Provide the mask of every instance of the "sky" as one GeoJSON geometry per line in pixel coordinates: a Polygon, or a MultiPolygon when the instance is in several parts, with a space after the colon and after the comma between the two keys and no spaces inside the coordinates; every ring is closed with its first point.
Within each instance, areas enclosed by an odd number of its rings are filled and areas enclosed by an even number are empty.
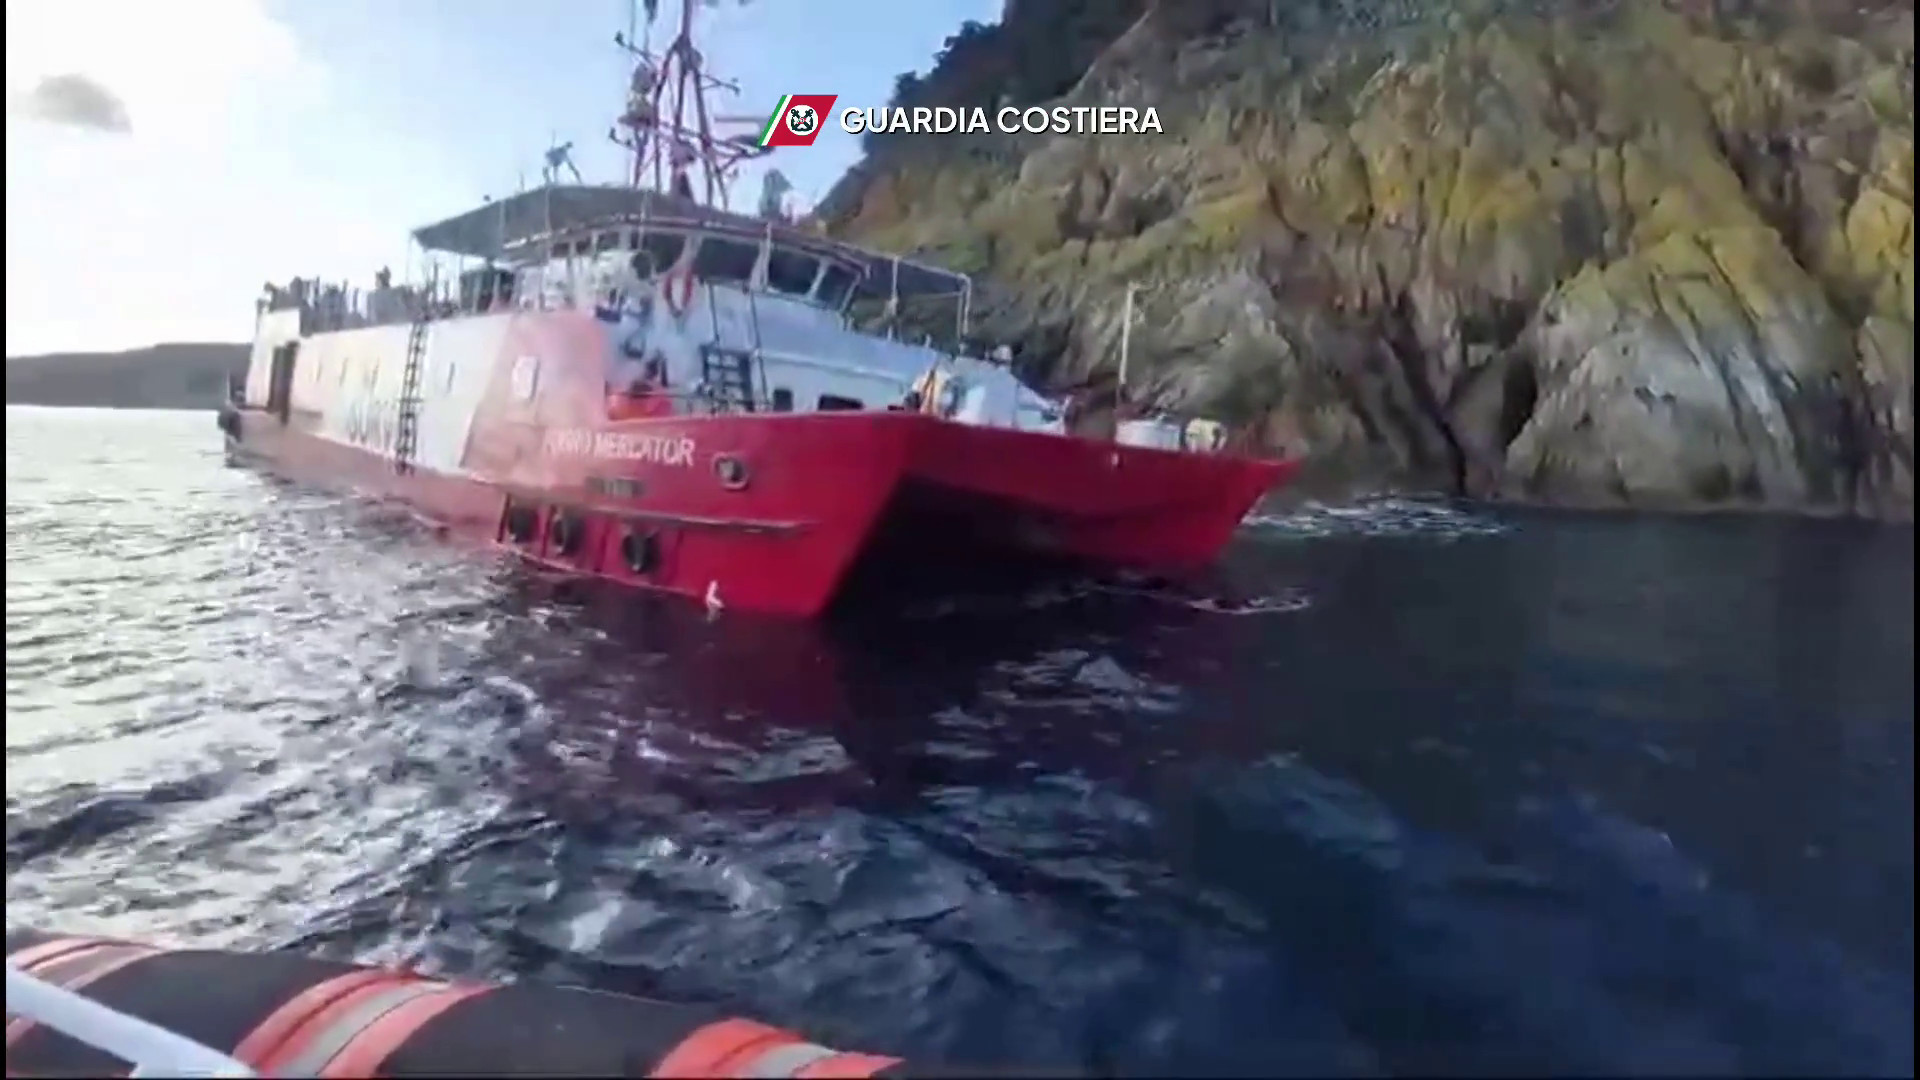
{"type": "MultiPolygon", "coordinates": [[[[624,159],[604,135],[623,100],[629,68],[611,35],[627,26],[628,0],[6,0],[6,355],[131,348],[165,341],[245,341],[262,283],[300,276],[366,281],[383,264],[405,274],[410,230],[539,180],[542,151],[554,140],[574,142],[573,157],[588,182],[619,182],[624,159]]],[[[836,93],[841,107],[883,105],[899,72],[924,69],[963,20],[996,20],[1002,0],[720,0],[701,11],[696,35],[710,73],[737,81],[742,93],[711,98],[718,113],[761,116],[785,93],[836,93]]],[[[804,209],[858,158],[858,144],[833,122],[813,147],[784,150],[765,160],[793,182],[792,205],[804,209]]],[[[735,183],[734,208],[751,210],[760,189],[756,170],[735,183]]],[[[653,36],[661,42],[679,0],[663,0],[653,36]]]]}

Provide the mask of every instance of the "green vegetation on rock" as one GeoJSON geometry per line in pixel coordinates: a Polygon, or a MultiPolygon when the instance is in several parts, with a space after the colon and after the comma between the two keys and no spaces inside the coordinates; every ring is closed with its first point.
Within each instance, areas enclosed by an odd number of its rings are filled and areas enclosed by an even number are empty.
{"type": "Polygon", "coordinates": [[[963,29],[931,74],[901,80],[902,104],[1154,104],[1164,135],[887,137],[823,204],[821,215],[837,236],[932,257],[985,277],[980,329],[1028,348],[1029,362],[1063,384],[1115,364],[1122,289],[1140,286],[1134,394],[1167,407],[1225,415],[1275,447],[1361,479],[1581,503],[1750,504],[1908,516],[1913,503],[1913,12],[1887,0],[1620,0],[1196,0],[1106,5],[1088,0],[1013,0],[1001,25],[963,29]]]}

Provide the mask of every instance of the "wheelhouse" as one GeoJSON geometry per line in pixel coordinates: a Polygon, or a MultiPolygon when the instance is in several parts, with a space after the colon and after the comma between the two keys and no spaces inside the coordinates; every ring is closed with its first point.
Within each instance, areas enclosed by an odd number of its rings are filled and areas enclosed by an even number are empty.
{"type": "Polygon", "coordinates": [[[628,278],[644,284],[674,270],[688,271],[700,282],[732,286],[799,301],[832,313],[845,313],[866,268],[825,245],[812,245],[765,230],[759,237],[712,224],[663,222],[587,225],[528,242],[506,252],[504,261],[514,267],[514,290],[522,306],[558,306],[585,291],[599,296],[628,278]]]}
{"type": "MultiPolygon", "coordinates": [[[[956,304],[955,337],[963,333],[971,297],[971,281],[963,274],[845,245],[788,225],[739,215],[655,191],[621,187],[549,185],[497,201],[415,231],[414,238],[423,250],[481,263],[489,278],[481,290],[497,296],[505,289],[518,307],[562,307],[598,300],[624,281],[649,282],[670,271],[682,270],[704,283],[728,285],[842,315],[857,301],[872,300],[893,308],[907,298],[943,299],[956,304]]],[[[462,282],[479,271],[464,270],[462,282]]]]}

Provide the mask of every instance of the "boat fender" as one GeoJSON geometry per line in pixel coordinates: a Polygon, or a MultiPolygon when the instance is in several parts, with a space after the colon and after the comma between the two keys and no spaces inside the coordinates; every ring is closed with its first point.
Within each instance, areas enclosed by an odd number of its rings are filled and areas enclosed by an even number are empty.
{"type": "Polygon", "coordinates": [[[548,533],[548,541],[550,549],[562,555],[571,556],[578,550],[584,533],[583,523],[577,515],[564,511],[555,510],[550,519],[548,533]]]}
{"type": "Polygon", "coordinates": [[[623,537],[621,543],[621,555],[626,566],[633,574],[649,574],[656,568],[659,560],[659,544],[657,534],[652,531],[645,531],[635,528],[629,528],[623,537]]]}
{"type": "MultiPolygon", "coordinates": [[[[460,1075],[718,1077],[887,1077],[955,1075],[885,1055],[845,1051],[812,1043],[796,1033],[700,1007],[562,986],[450,982],[403,970],[375,968],[283,952],[246,953],[166,949],[119,941],[9,930],[8,963],[43,981],[232,1057],[263,1076],[400,1077],[460,1075]]],[[[6,1066],[8,1077],[125,1076],[130,1064],[110,1052],[22,1017],[8,1018],[6,1066]]]]}
{"type": "Polygon", "coordinates": [[[537,514],[532,507],[509,503],[504,513],[504,528],[509,539],[516,543],[526,543],[536,535],[537,523],[537,514]]]}

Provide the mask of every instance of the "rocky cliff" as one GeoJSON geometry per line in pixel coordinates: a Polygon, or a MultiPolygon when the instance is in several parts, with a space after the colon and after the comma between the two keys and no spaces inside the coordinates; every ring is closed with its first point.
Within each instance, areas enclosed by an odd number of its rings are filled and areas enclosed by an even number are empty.
{"type": "Polygon", "coordinates": [[[903,104],[1154,104],[1164,135],[890,137],[822,203],[824,227],[860,243],[937,257],[988,281],[978,328],[1020,345],[1033,368],[1060,385],[1114,365],[1123,287],[1140,287],[1131,390],[1151,403],[1226,417],[1269,447],[1310,456],[1323,478],[1585,504],[1746,505],[1910,516],[1913,503],[1913,17],[1911,4],[1872,0],[1134,0],[1012,0],[1000,27],[968,26],[929,75],[901,78],[903,104]]]}

